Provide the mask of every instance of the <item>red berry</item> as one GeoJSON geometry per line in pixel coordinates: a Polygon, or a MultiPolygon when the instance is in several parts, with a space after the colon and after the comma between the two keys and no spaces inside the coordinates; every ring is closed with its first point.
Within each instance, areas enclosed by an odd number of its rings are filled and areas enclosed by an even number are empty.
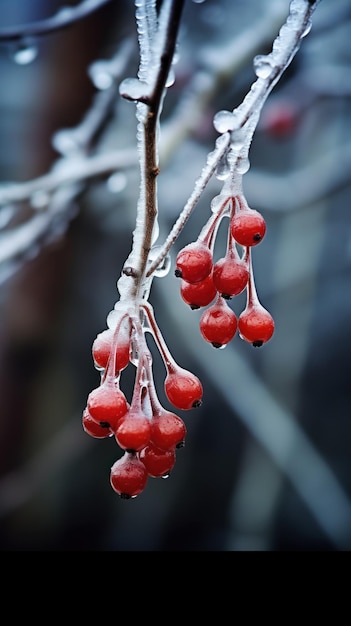
{"type": "Polygon", "coordinates": [[[124,456],[115,462],[111,469],[110,478],[110,482],[112,487],[123,499],[127,499],[135,497],[141,493],[145,487],[148,479],[148,474],[145,466],[135,454],[125,452],[124,456]]]}
{"type": "Polygon", "coordinates": [[[200,380],[192,373],[182,368],[178,367],[169,371],[164,382],[164,387],[166,395],[170,403],[177,408],[184,410],[188,410],[199,407],[202,403],[203,389],[200,380]]]}
{"type": "Polygon", "coordinates": [[[213,301],[217,294],[217,291],[213,279],[213,273],[211,272],[205,279],[195,284],[189,283],[183,280],[181,282],[180,294],[183,299],[193,310],[208,305],[213,301]]]}
{"type": "Polygon", "coordinates": [[[232,250],[228,250],[226,255],[215,263],[213,271],[213,279],[215,286],[218,291],[224,298],[228,299],[241,293],[245,288],[248,282],[249,272],[247,264],[240,259],[239,255],[232,250]]]}
{"type": "Polygon", "coordinates": [[[299,112],[294,105],[289,102],[277,102],[268,106],[262,116],[260,127],[273,137],[279,139],[289,136],[296,130],[299,122],[299,112]]]}
{"type": "MultiPolygon", "coordinates": [[[[97,367],[105,369],[107,366],[113,342],[114,334],[114,330],[110,329],[106,329],[97,335],[93,343],[92,352],[94,361],[97,367]]],[[[116,348],[116,372],[125,369],[129,362],[130,358],[130,336],[125,329],[121,328],[118,336],[116,348]]]]}
{"type": "Polygon", "coordinates": [[[124,416],[128,409],[128,405],[125,396],[118,386],[115,382],[108,382],[106,381],[98,387],[90,392],[87,402],[87,408],[92,418],[101,425],[108,425],[114,432],[118,426],[120,419],[124,416]]]}
{"type": "Polygon", "coordinates": [[[231,219],[231,233],[236,242],[243,246],[253,246],[258,244],[264,237],[266,230],[266,223],[262,215],[256,210],[249,208],[239,209],[231,219]]]}
{"type": "Polygon", "coordinates": [[[174,466],[176,459],[175,450],[173,449],[163,450],[150,443],[140,451],[139,458],[144,465],[149,476],[156,478],[159,477],[167,477],[174,466]]]}
{"type": "Polygon", "coordinates": [[[153,416],[151,424],[151,431],[150,442],[159,448],[165,450],[184,445],[186,434],[186,428],[182,419],[172,412],[166,410],[162,410],[157,414],[153,416]]]}
{"type": "Polygon", "coordinates": [[[137,451],[142,449],[150,441],[151,429],[150,419],[141,412],[131,409],[130,409],[120,421],[115,433],[116,441],[122,449],[129,451],[137,451]]]}
{"type": "Polygon", "coordinates": [[[238,321],[238,328],[241,338],[257,347],[261,346],[265,343],[270,340],[274,332],[274,321],[270,313],[259,303],[249,304],[240,315],[238,321]]]}
{"type": "Polygon", "coordinates": [[[200,241],[196,241],[189,244],[179,251],[176,260],[176,264],[175,275],[190,283],[198,283],[206,278],[211,272],[213,264],[212,254],[208,246],[200,241]]]}
{"type": "Polygon", "coordinates": [[[229,343],[233,338],[237,329],[237,319],[235,314],[225,301],[220,297],[210,308],[204,311],[200,319],[200,331],[204,339],[212,344],[214,347],[219,348],[229,343]]]}
{"type": "Polygon", "coordinates": [[[112,432],[107,424],[102,426],[93,419],[90,414],[86,408],[83,413],[82,420],[83,430],[89,435],[95,438],[103,439],[111,436],[112,432]]]}

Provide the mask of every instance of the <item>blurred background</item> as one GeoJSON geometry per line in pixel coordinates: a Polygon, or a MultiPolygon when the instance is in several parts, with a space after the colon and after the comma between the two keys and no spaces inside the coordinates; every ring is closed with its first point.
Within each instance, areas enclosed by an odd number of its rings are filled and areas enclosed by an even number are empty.
{"type": "MultiPolygon", "coordinates": [[[[224,350],[215,350],[201,339],[198,324],[201,312],[191,310],[181,299],[173,270],[176,251],[196,238],[209,215],[211,199],[221,191],[221,181],[213,177],[171,252],[172,268],[168,275],[154,280],[150,297],[161,330],[177,363],[199,375],[205,389],[203,406],[182,414],[188,430],[186,446],[178,452],[175,468],[168,480],[150,479],[143,493],[133,500],[120,500],[109,484],[110,466],[122,455],[114,439],[94,440],[82,430],[81,418],[88,394],[100,382],[91,357],[92,341],[106,326],[106,317],[118,298],[116,282],[131,246],[139,187],[139,173],[135,144],[135,104],[121,99],[117,88],[122,79],[138,74],[138,51],[133,1],[109,2],[68,28],[18,42],[0,40],[0,414],[0,546],[1,550],[92,551],[338,551],[351,549],[351,394],[350,377],[351,333],[351,233],[349,212],[351,196],[351,8],[348,0],[321,1],[314,14],[312,30],[303,40],[300,50],[265,104],[250,152],[250,169],[244,177],[244,189],[249,205],[263,213],[267,223],[266,237],[252,252],[258,298],[275,318],[275,337],[258,350],[236,337],[224,350]],[[71,177],[81,167],[83,175],[71,177]]],[[[289,9],[286,0],[186,0],[174,71],[176,80],[167,93],[161,118],[159,196],[159,243],[163,242],[189,196],[217,137],[212,121],[216,111],[237,107],[255,79],[252,61],[255,55],[268,53],[289,9]]],[[[80,2],[1,0],[0,32],[13,27],[46,19],[77,6],[80,2]]],[[[169,407],[163,393],[164,366],[154,352],[155,377],[163,404],[169,407]]],[[[218,234],[216,256],[224,256],[225,226],[218,234]]],[[[230,303],[238,315],[246,304],[243,293],[230,303]]],[[[132,376],[127,368],[122,382],[127,395],[132,391],[132,376]]]]}

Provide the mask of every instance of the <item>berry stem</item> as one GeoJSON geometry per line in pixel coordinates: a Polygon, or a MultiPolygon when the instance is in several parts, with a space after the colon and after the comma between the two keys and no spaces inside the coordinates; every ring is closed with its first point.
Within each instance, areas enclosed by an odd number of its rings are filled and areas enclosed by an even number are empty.
{"type": "Polygon", "coordinates": [[[122,313],[117,323],[113,333],[113,338],[111,344],[111,349],[110,353],[106,367],[103,371],[101,377],[101,384],[106,380],[119,380],[120,376],[119,370],[116,378],[116,366],[117,354],[118,338],[121,327],[123,323],[126,318],[130,318],[129,312],[124,312],[126,313],[122,313]]]}
{"type": "Polygon", "coordinates": [[[253,269],[252,259],[251,246],[246,246],[245,259],[247,259],[249,269],[249,277],[247,287],[247,305],[251,307],[256,306],[260,304],[255,284],[253,269]]]}
{"type": "Polygon", "coordinates": [[[210,217],[206,223],[203,227],[198,237],[198,241],[200,241],[209,247],[212,253],[213,250],[217,232],[221,222],[227,212],[227,207],[233,199],[231,196],[225,198],[219,209],[214,213],[212,213],[210,217]]]}
{"type": "Polygon", "coordinates": [[[142,303],[141,307],[145,311],[150,327],[151,332],[153,336],[158,349],[160,353],[164,363],[167,370],[173,369],[177,367],[177,365],[169,350],[167,345],[159,328],[156,322],[154,315],[152,306],[148,303],[142,303]]]}

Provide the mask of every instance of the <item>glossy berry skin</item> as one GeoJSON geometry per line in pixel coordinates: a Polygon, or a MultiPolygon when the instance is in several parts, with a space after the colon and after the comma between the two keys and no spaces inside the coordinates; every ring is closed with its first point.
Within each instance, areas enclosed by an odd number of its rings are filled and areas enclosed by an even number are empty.
{"type": "Polygon", "coordinates": [[[259,347],[271,339],[274,332],[274,321],[270,313],[260,304],[248,305],[245,310],[240,315],[238,321],[238,328],[241,338],[250,343],[255,347],[259,347]]]}
{"type": "Polygon", "coordinates": [[[185,303],[189,305],[191,309],[195,310],[208,305],[215,299],[217,292],[213,279],[213,274],[212,272],[204,279],[194,285],[183,280],[181,281],[180,294],[185,303]]]}
{"type": "Polygon", "coordinates": [[[266,223],[262,215],[258,211],[248,208],[238,210],[231,219],[230,226],[232,235],[236,242],[243,246],[256,246],[263,238],[266,231],[266,223]]]}
{"type": "MultiPolygon", "coordinates": [[[[114,332],[112,329],[106,329],[97,335],[92,346],[92,353],[95,364],[98,368],[105,369],[107,366],[113,342],[114,332]]],[[[116,352],[116,372],[121,371],[127,367],[130,359],[130,340],[129,336],[125,330],[122,328],[117,341],[116,352]]]]}
{"type": "Polygon", "coordinates": [[[122,499],[127,499],[135,497],[143,491],[146,485],[148,477],[148,473],[145,466],[140,460],[137,455],[131,453],[125,452],[124,456],[122,457],[113,464],[110,474],[110,483],[115,492],[119,494],[122,499]]]}
{"type": "Polygon", "coordinates": [[[176,266],[175,273],[176,277],[181,278],[187,282],[194,284],[198,283],[206,278],[211,273],[213,265],[213,260],[211,251],[205,244],[199,241],[197,241],[189,244],[179,251],[176,260],[176,266]]]}
{"type": "Polygon", "coordinates": [[[83,429],[86,433],[92,437],[99,439],[103,439],[112,436],[112,433],[108,425],[102,426],[93,419],[86,408],[83,413],[82,419],[82,423],[83,429]]]}
{"type": "Polygon", "coordinates": [[[151,426],[150,419],[141,412],[130,409],[120,421],[115,433],[116,441],[121,448],[128,451],[137,451],[146,446],[150,439],[151,431],[151,426]]]}
{"type": "Polygon", "coordinates": [[[173,370],[170,370],[166,377],[164,384],[165,393],[170,403],[178,409],[187,410],[198,407],[202,404],[203,389],[200,380],[192,373],[182,368],[177,368],[173,370]]]}
{"type": "Polygon", "coordinates": [[[199,325],[201,334],[205,340],[212,344],[215,348],[219,348],[229,343],[233,338],[237,329],[237,318],[235,314],[225,301],[220,298],[216,303],[202,313],[199,325]]]}
{"type": "Polygon", "coordinates": [[[240,260],[239,255],[234,254],[230,250],[226,255],[215,263],[213,271],[213,278],[214,284],[217,290],[224,298],[229,299],[234,296],[239,295],[245,288],[247,284],[249,276],[249,272],[247,264],[240,260]]]}
{"type": "Polygon", "coordinates": [[[186,427],[182,419],[175,414],[166,410],[164,410],[153,416],[151,424],[151,430],[150,443],[163,450],[173,449],[175,447],[182,447],[185,441],[186,435],[186,427]]]}
{"type": "Polygon", "coordinates": [[[101,425],[108,425],[114,432],[118,426],[120,419],[124,416],[128,409],[128,405],[124,394],[114,382],[108,382],[106,381],[90,392],[87,402],[87,408],[93,420],[94,420],[101,425]]]}
{"type": "Polygon", "coordinates": [[[163,477],[167,477],[175,465],[176,457],[175,450],[173,449],[163,450],[150,443],[139,452],[139,458],[144,465],[149,476],[154,478],[163,477]]]}

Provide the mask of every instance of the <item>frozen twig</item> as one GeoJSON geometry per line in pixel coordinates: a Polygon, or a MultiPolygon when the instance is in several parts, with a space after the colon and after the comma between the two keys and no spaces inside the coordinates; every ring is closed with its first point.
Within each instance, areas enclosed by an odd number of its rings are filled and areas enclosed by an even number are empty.
{"type": "Polygon", "coordinates": [[[319,1],[309,2],[305,0],[292,0],[287,20],[281,28],[277,37],[274,41],[271,54],[255,57],[254,62],[257,79],[252,85],[242,103],[231,112],[221,111],[216,114],[214,120],[215,129],[223,135],[217,140],[216,149],[209,157],[200,177],[195,184],[195,188],[160,250],[159,255],[148,270],[148,276],[155,270],[165,257],[176,240],[194,209],[204,188],[215,172],[220,161],[231,149],[234,156],[233,170],[238,169],[240,162],[245,163],[248,159],[248,154],[254,132],[256,128],[262,108],[269,94],[277,83],[297,52],[304,36],[309,32],[311,25],[311,17],[319,1]]]}

